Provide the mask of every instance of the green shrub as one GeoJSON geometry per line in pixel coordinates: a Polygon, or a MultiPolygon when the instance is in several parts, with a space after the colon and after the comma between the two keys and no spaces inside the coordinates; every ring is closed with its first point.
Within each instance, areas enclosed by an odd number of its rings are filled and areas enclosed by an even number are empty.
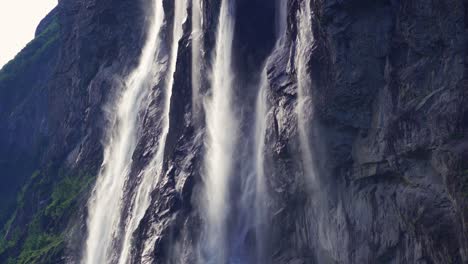
{"type": "Polygon", "coordinates": [[[63,239],[61,235],[53,234],[49,234],[43,231],[42,226],[40,222],[40,218],[38,215],[29,226],[28,231],[28,235],[24,243],[20,254],[17,260],[17,264],[40,263],[48,263],[45,259],[53,255],[63,249],[63,239]]]}
{"type": "Polygon", "coordinates": [[[19,241],[21,233],[19,229],[20,228],[14,228],[16,229],[12,231],[11,237],[12,238],[7,240],[5,236],[3,234],[2,237],[0,239],[0,254],[1,254],[10,248],[12,248],[16,246],[19,241]]]}
{"type": "Polygon", "coordinates": [[[25,202],[32,198],[25,196],[29,194],[44,192],[48,200],[48,204],[37,211],[34,215],[31,222],[24,228],[20,229],[16,227],[15,232],[9,235],[10,239],[5,239],[5,234],[14,224],[15,215],[13,215],[3,229],[0,239],[0,255],[10,248],[14,248],[19,254],[15,256],[6,256],[14,263],[22,264],[31,263],[53,263],[55,258],[61,255],[64,248],[64,233],[66,229],[66,225],[59,225],[58,222],[65,223],[69,216],[74,210],[77,204],[77,200],[81,194],[89,188],[94,179],[94,177],[84,173],[72,174],[63,174],[59,172],[55,177],[42,172],[36,171],[25,185],[18,197],[18,210],[23,207],[25,202]]]}
{"type": "Polygon", "coordinates": [[[89,176],[77,177],[67,176],[55,187],[51,196],[52,200],[45,210],[45,215],[51,217],[55,219],[61,218],[73,205],[76,201],[79,194],[87,188],[93,182],[94,177],[89,176]]]}

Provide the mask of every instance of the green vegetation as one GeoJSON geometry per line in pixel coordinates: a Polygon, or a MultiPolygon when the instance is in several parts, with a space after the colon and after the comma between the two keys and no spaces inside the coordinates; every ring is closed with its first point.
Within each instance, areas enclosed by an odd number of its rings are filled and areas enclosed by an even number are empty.
{"type": "Polygon", "coordinates": [[[23,250],[18,258],[17,264],[21,264],[38,263],[40,262],[45,263],[51,263],[50,256],[58,255],[62,249],[63,251],[63,240],[61,236],[55,236],[44,234],[39,234],[29,237],[26,241],[23,250]]]}
{"type": "Polygon", "coordinates": [[[22,263],[26,264],[33,263],[51,263],[50,258],[59,254],[63,248],[63,235],[61,234],[48,233],[43,230],[43,226],[41,222],[41,216],[40,214],[35,217],[32,223],[28,225],[27,232],[22,234],[17,227],[8,241],[3,235],[0,241],[0,255],[9,249],[17,248],[21,248],[20,255],[16,258],[10,255],[6,263],[22,263]],[[21,236],[26,237],[21,246],[21,236]]]}
{"type": "Polygon", "coordinates": [[[16,262],[20,264],[35,263],[50,263],[50,259],[46,260],[49,256],[57,255],[55,253],[59,253],[63,248],[63,239],[61,235],[53,234],[49,234],[43,231],[41,220],[38,215],[29,226],[27,238],[26,238],[21,252],[16,262]]]}
{"type": "Polygon", "coordinates": [[[11,238],[7,240],[3,235],[0,239],[0,254],[1,254],[8,249],[13,247],[18,243],[20,236],[20,230],[17,228],[14,229],[12,233],[11,238]]]}
{"type": "MultiPolygon", "coordinates": [[[[12,195],[10,200],[13,204],[16,194],[16,204],[14,213],[2,211],[4,227],[0,226],[0,263],[13,263],[17,264],[36,263],[55,263],[58,257],[62,255],[64,248],[64,240],[69,218],[77,209],[78,201],[89,188],[95,178],[83,172],[65,172],[49,164],[42,171],[36,170],[24,184],[20,192],[12,195]]],[[[31,88],[30,82],[21,82],[22,78],[26,73],[39,67],[43,67],[42,62],[47,62],[52,50],[56,47],[60,36],[60,28],[57,17],[53,17],[49,25],[12,60],[0,70],[0,97],[9,98],[14,94],[21,97],[21,92],[31,88]]],[[[13,106],[16,101],[12,101],[13,106]]]]}
{"type": "Polygon", "coordinates": [[[12,231],[13,221],[14,221],[16,216],[16,211],[10,218],[3,228],[0,234],[1,234],[0,239],[0,255],[7,250],[7,249],[12,248],[19,242],[21,233],[20,229],[16,226],[12,231]],[[9,235],[9,239],[6,239],[6,234],[8,233],[9,235]]]}
{"type": "Polygon", "coordinates": [[[54,263],[54,259],[61,256],[64,248],[64,233],[67,227],[67,221],[69,217],[77,208],[77,202],[80,196],[89,189],[95,177],[85,173],[57,173],[55,178],[48,173],[36,171],[32,175],[18,196],[17,203],[17,211],[11,217],[0,234],[0,262],[2,262],[2,257],[7,259],[3,259],[6,263],[16,263],[20,264],[37,263],[54,263]],[[37,209],[31,220],[26,227],[21,227],[15,226],[16,219],[22,212],[25,205],[36,199],[37,194],[48,202],[46,204],[37,209]],[[13,233],[10,229],[15,228],[13,233]],[[6,257],[1,255],[5,253],[6,257]]]}
{"type": "Polygon", "coordinates": [[[59,38],[59,33],[60,29],[59,24],[56,17],[54,17],[53,20],[46,29],[27,45],[14,59],[9,62],[1,69],[0,74],[0,82],[16,77],[21,72],[27,67],[38,60],[59,38]]]}
{"type": "Polygon", "coordinates": [[[34,171],[31,177],[23,187],[18,195],[17,200],[17,208],[24,208],[25,204],[25,196],[27,191],[31,185],[34,180],[40,175],[40,171],[36,170],[37,171],[34,171]]]}
{"type": "Polygon", "coordinates": [[[45,215],[53,218],[54,219],[58,219],[65,214],[67,210],[73,205],[80,193],[81,193],[90,186],[94,178],[88,175],[83,177],[71,177],[67,176],[55,187],[51,197],[52,200],[45,210],[45,215]]]}

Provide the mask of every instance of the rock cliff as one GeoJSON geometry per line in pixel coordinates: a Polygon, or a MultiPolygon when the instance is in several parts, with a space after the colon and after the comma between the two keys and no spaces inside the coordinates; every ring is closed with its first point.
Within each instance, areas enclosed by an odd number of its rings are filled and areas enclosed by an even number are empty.
{"type": "MultiPolygon", "coordinates": [[[[267,112],[264,151],[267,201],[264,228],[266,234],[260,246],[251,229],[243,242],[241,263],[258,263],[258,247],[262,248],[264,263],[468,263],[468,62],[467,52],[468,2],[463,0],[383,0],[289,0],[285,6],[276,5],[270,0],[236,0],[233,66],[236,81],[233,101],[241,124],[235,169],[240,173],[251,161],[243,158],[252,142],[250,133],[255,121],[255,108],[262,71],[265,67],[267,112]],[[310,182],[303,161],[297,114],[299,75],[297,60],[301,11],[310,4],[312,35],[306,59],[312,101],[308,108],[309,140],[316,181],[310,182]],[[287,22],[283,34],[278,38],[275,27],[281,7],[286,7],[287,22]]],[[[80,263],[86,231],[87,203],[103,160],[103,143],[118,88],[137,63],[146,35],[149,0],[130,1],[116,0],[61,0],[58,6],[39,25],[35,39],[12,61],[0,71],[0,198],[0,223],[4,227],[0,239],[0,263],[80,263]]],[[[194,35],[191,15],[184,20],[182,37],[179,42],[169,112],[169,128],[164,151],[164,170],[151,195],[151,203],[133,236],[132,263],[194,263],[199,259],[204,216],[201,210],[206,127],[203,99],[194,99],[192,59],[194,40],[200,40],[201,64],[196,66],[201,73],[199,97],[208,95],[221,0],[201,0],[202,30],[194,35]],[[150,255],[144,254],[147,241],[154,241],[150,255]]],[[[141,111],[141,127],[124,197],[123,209],[132,208],[130,200],[139,182],[139,175],[149,162],[161,137],[160,106],[163,95],[162,83],[155,83],[149,95],[147,108],[141,111]]],[[[161,54],[170,54],[174,7],[173,1],[163,0],[165,18],[161,54]]],[[[243,184],[233,179],[231,202],[236,203],[243,184]]],[[[234,233],[238,211],[235,207],[229,214],[228,232],[234,233]]],[[[186,11],[191,14],[195,7],[189,2],[186,11]]]]}

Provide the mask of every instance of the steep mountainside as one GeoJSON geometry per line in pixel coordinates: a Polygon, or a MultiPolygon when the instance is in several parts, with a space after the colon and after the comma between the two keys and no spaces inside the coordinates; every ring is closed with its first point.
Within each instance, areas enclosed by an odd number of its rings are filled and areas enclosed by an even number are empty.
{"type": "Polygon", "coordinates": [[[0,71],[0,259],[0,263],[102,263],[190,263],[468,263],[468,49],[468,0],[382,0],[160,0],[125,1],[121,0],[63,0],[39,25],[35,39],[0,71]],[[127,152],[117,172],[108,157],[124,148],[127,152]],[[124,98],[131,89],[142,89],[131,102],[124,98]],[[103,223],[97,240],[90,235],[95,224],[103,223]]]}

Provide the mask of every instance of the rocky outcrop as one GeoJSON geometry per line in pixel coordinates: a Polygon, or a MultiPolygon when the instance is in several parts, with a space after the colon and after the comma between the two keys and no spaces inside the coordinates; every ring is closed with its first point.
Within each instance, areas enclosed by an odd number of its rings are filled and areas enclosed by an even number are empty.
{"type": "Polygon", "coordinates": [[[13,60],[3,67],[0,76],[0,134],[0,158],[1,182],[0,193],[2,193],[2,202],[0,202],[0,223],[4,223],[8,215],[2,212],[11,213],[17,193],[26,177],[31,175],[40,159],[40,154],[47,141],[47,86],[53,77],[53,72],[57,59],[59,29],[56,15],[53,13],[44,20],[47,21],[38,32],[36,39],[32,42],[13,60]]]}
{"type": "Polygon", "coordinates": [[[105,107],[115,93],[122,76],[134,65],[141,49],[145,26],[144,11],[139,2],[111,1],[68,1],[64,0],[41,22],[36,31],[36,38],[0,71],[0,155],[1,185],[0,222],[2,229],[0,240],[0,262],[31,263],[58,263],[64,261],[63,245],[70,239],[65,237],[66,226],[76,224],[79,216],[76,212],[79,203],[85,204],[89,190],[90,175],[95,175],[102,161],[102,132],[106,125],[105,107]],[[60,209],[52,213],[52,208],[60,209]]]}
{"type": "Polygon", "coordinates": [[[339,184],[339,200],[342,204],[344,215],[338,216],[349,234],[349,252],[341,261],[359,262],[444,263],[463,263],[467,261],[466,248],[466,206],[466,196],[450,187],[448,175],[462,175],[463,168],[459,162],[467,154],[463,146],[467,134],[465,118],[466,109],[465,64],[464,59],[466,51],[464,5],[463,1],[436,1],[429,4],[420,2],[392,2],[372,4],[357,0],[348,5],[331,1],[322,5],[317,19],[321,22],[319,42],[331,55],[325,63],[332,69],[330,79],[324,90],[317,88],[317,94],[323,104],[316,107],[323,110],[319,118],[328,137],[332,168],[339,184]],[[456,153],[446,155],[447,145],[460,145],[456,153]]]}
{"type": "MultiPolygon", "coordinates": [[[[266,65],[268,83],[267,98],[269,106],[265,142],[265,171],[268,198],[265,249],[270,263],[468,263],[468,104],[466,40],[467,2],[460,0],[409,1],[331,0],[310,0],[314,37],[308,64],[313,100],[310,119],[310,147],[313,151],[316,185],[311,187],[302,162],[296,108],[298,96],[298,73],[294,58],[298,39],[298,15],[305,0],[288,0],[286,33],[278,43],[275,34],[276,6],[269,0],[237,0],[233,66],[237,80],[235,93],[236,113],[242,122],[241,135],[247,146],[239,146],[238,154],[249,146],[262,65],[266,65]]],[[[113,111],[110,104],[129,71],[134,68],[145,37],[145,8],[150,1],[128,1],[62,0],[57,8],[38,28],[37,41],[54,22],[59,26],[59,35],[36,61],[19,70],[16,77],[6,81],[0,76],[0,121],[7,126],[0,126],[0,169],[4,172],[0,192],[12,200],[23,182],[35,169],[40,171],[26,189],[26,201],[41,200],[39,204],[18,209],[9,226],[24,228],[55,199],[46,193],[64,179],[74,175],[91,182],[84,174],[96,175],[102,160],[102,142],[108,119],[105,110],[113,111]],[[9,193],[1,188],[13,182],[16,187],[9,193]],[[24,172],[18,168],[26,161],[24,172]]],[[[200,211],[205,128],[203,111],[192,105],[192,53],[191,16],[184,23],[184,33],[180,42],[170,105],[169,132],[164,152],[164,171],[151,197],[151,204],[133,237],[132,262],[138,263],[149,260],[155,263],[194,263],[200,255],[199,240],[204,218],[200,211]]],[[[154,84],[147,107],[141,114],[142,127],[125,196],[131,198],[140,173],[150,160],[161,134],[160,117],[164,78],[154,84]]],[[[54,253],[58,262],[79,262],[87,213],[82,209],[56,218],[42,218],[48,231],[51,223],[64,222],[56,232],[64,232],[67,248],[54,253]]],[[[210,94],[209,81],[220,1],[204,0],[202,7],[204,19],[202,34],[201,95],[210,94]]],[[[160,63],[166,65],[170,55],[173,1],[164,1],[166,20],[160,63]]],[[[73,197],[74,205],[84,209],[90,189],[87,185],[73,197]]],[[[0,244],[0,261],[21,254],[21,242],[4,252],[0,244]]],[[[254,254],[255,242],[244,241],[248,256],[254,254]]],[[[38,49],[34,43],[22,53],[29,56],[28,49],[38,49]]],[[[0,223],[11,217],[0,215],[0,223]]],[[[241,186],[233,180],[233,190],[241,186]]],[[[124,206],[131,208],[130,198],[124,206]]],[[[9,73],[7,66],[0,73],[9,73]]],[[[27,233],[18,241],[27,240],[27,233]]]]}
{"type": "Polygon", "coordinates": [[[273,56],[269,71],[272,108],[269,121],[272,128],[269,145],[270,159],[274,166],[270,174],[271,195],[278,198],[274,205],[274,237],[275,261],[279,263],[312,263],[314,258],[319,263],[462,263],[467,262],[466,247],[466,191],[462,161],[466,154],[466,126],[465,47],[464,3],[460,1],[437,1],[430,4],[420,2],[322,1],[312,2],[315,42],[309,67],[313,82],[312,91],[314,100],[313,147],[323,190],[318,191],[327,198],[325,213],[307,207],[318,196],[308,196],[302,185],[301,168],[294,153],[298,153],[296,123],[294,110],[296,91],[295,74],[287,72],[288,57],[296,35],[295,22],[299,1],[292,1],[289,6],[289,42],[273,56]],[[453,186],[453,180],[458,181],[458,188],[453,186]]]}
{"type": "MultiPolygon", "coordinates": [[[[301,1],[291,1],[288,5],[288,29],[284,42],[275,48],[267,63],[268,78],[270,85],[268,99],[272,107],[268,115],[267,149],[269,194],[272,199],[269,209],[272,218],[269,248],[273,263],[363,263],[466,263],[466,192],[463,160],[466,155],[466,94],[464,86],[464,57],[465,48],[463,3],[457,0],[452,3],[439,2],[428,5],[417,3],[351,1],[346,3],[330,1],[312,2],[315,40],[309,67],[313,82],[314,108],[312,142],[321,185],[319,194],[312,194],[306,186],[299,153],[295,108],[297,97],[297,74],[290,67],[297,37],[297,16],[301,1]],[[326,207],[317,212],[315,201],[319,195],[326,207]]],[[[159,188],[154,192],[153,205],[143,223],[137,241],[144,241],[153,236],[159,237],[155,245],[156,262],[185,263],[193,261],[197,250],[196,239],[201,219],[195,212],[200,183],[196,173],[200,164],[195,157],[198,150],[193,148],[199,139],[192,133],[180,135],[174,156],[167,156],[168,170],[159,188]],[[186,199],[190,193],[193,200],[186,199]]],[[[244,90],[244,99],[256,94],[244,90]]]]}

